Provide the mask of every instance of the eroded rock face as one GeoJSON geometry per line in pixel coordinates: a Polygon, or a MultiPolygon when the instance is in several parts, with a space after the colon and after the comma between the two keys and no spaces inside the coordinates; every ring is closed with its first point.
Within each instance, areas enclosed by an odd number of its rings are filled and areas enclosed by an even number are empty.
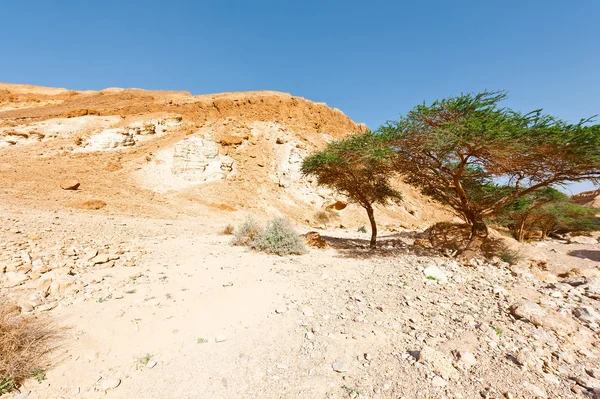
{"type": "Polygon", "coordinates": [[[90,137],[89,142],[89,150],[94,151],[100,151],[122,147],[135,146],[134,136],[124,129],[115,128],[113,129],[107,129],[97,134],[90,137]]]}
{"type": "Polygon", "coordinates": [[[219,155],[219,145],[207,134],[202,137],[194,137],[180,141],[176,144],[173,155],[172,174],[185,180],[192,181],[203,181],[220,179],[233,168],[233,160],[229,157],[219,155]]]}

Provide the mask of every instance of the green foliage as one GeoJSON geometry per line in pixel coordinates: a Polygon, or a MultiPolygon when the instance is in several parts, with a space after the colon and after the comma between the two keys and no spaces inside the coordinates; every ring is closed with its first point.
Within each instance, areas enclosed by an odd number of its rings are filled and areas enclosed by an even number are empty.
{"type": "Polygon", "coordinates": [[[276,254],[281,256],[294,254],[299,255],[306,253],[306,251],[303,240],[294,230],[288,221],[282,218],[275,218],[269,221],[264,231],[254,238],[251,244],[251,248],[264,252],[276,254]]]}
{"type": "Polygon", "coordinates": [[[504,334],[502,329],[499,327],[491,326],[490,324],[490,328],[493,329],[497,336],[501,338],[503,335],[504,334]]]}
{"type": "Polygon", "coordinates": [[[517,199],[505,207],[495,220],[496,223],[509,228],[514,238],[520,241],[524,239],[526,233],[534,230],[541,231],[541,239],[552,233],[580,232],[600,229],[600,225],[595,215],[600,211],[598,209],[581,206],[573,201],[565,194],[551,187],[544,187],[517,199]]]}
{"type": "Polygon", "coordinates": [[[197,339],[197,343],[199,344],[203,344],[208,342],[209,341],[204,338],[200,337],[197,339]]]}
{"type": "Polygon", "coordinates": [[[397,169],[408,177],[408,182],[435,194],[469,220],[481,215],[488,216],[496,214],[514,200],[539,188],[560,182],[599,178],[600,174],[600,126],[589,124],[589,118],[576,124],[570,124],[536,110],[526,114],[500,107],[500,103],[506,98],[506,92],[467,94],[436,101],[430,105],[423,104],[416,107],[397,122],[389,122],[378,130],[383,141],[393,146],[397,169]],[[508,183],[497,187],[493,182],[500,178],[508,183]]]}
{"type": "Polygon", "coordinates": [[[488,235],[483,219],[495,217],[516,200],[545,187],[564,182],[600,179],[600,126],[587,119],[571,124],[537,110],[524,114],[501,106],[507,92],[486,92],[476,94],[465,94],[417,106],[405,116],[384,125],[373,135],[381,142],[376,147],[386,146],[391,149],[395,170],[404,176],[406,181],[451,207],[473,226],[471,240],[466,249],[472,252],[478,248],[488,235]]]}
{"type": "Polygon", "coordinates": [[[16,387],[16,385],[12,377],[9,373],[5,373],[1,375],[0,376],[0,395],[6,394],[12,392],[16,387]]]}
{"type": "Polygon", "coordinates": [[[571,201],[564,201],[560,202],[553,202],[542,207],[534,212],[535,222],[534,227],[539,228],[542,232],[544,237],[552,233],[561,234],[572,232],[596,231],[600,229],[600,222],[596,216],[600,211],[596,208],[585,207],[571,201]]]}
{"type": "Polygon", "coordinates": [[[347,138],[329,143],[324,150],[315,153],[304,159],[301,171],[306,176],[316,176],[318,184],[335,190],[345,195],[354,202],[364,207],[368,207],[376,203],[385,204],[391,199],[400,198],[400,194],[391,187],[389,180],[392,173],[391,168],[392,164],[389,156],[392,152],[390,148],[378,145],[378,140],[370,133],[360,135],[354,135],[347,138]]]}
{"type": "Polygon", "coordinates": [[[31,370],[31,377],[37,381],[38,383],[42,383],[46,378],[46,376],[45,371],[38,367],[36,367],[31,370]]]}
{"type": "Polygon", "coordinates": [[[365,227],[366,226],[360,226],[357,230],[357,232],[364,233],[368,232],[367,231],[365,227]]]}
{"type": "Polygon", "coordinates": [[[525,237],[525,233],[532,230],[535,227],[544,208],[551,204],[565,203],[570,201],[569,197],[565,194],[551,187],[542,187],[530,193],[516,199],[510,203],[499,213],[495,219],[495,223],[509,228],[514,238],[521,242],[525,237]]]}
{"type": "Polygon", "coordinates": [[[366,210],[370,221],[372,233],[370,247],[375,248],[377,231],[373,209],[374,204],[387,204],[391,199],[400,200],[401,194],[390,185],[390,178],[393,174],[393,164],[391,156],[394,150],[386,144],[382,145],[378,137],[371,133],[354,135],[345,139],[331,142],[321,151],[315,153],[304,159],[301,170],[304,175],[316,177],[318,185],[330,188],[346,196],[350,201],[358,204],[366,210]]]}

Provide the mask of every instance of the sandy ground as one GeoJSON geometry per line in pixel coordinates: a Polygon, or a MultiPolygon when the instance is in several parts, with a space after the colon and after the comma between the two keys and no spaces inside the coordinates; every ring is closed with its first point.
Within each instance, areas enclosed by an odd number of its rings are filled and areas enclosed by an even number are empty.
{"type": "MultiPolygon", "coordinates": [[[[345,398],[349,397],[382,398],[472,398],[484,390],[526,398],[531,397],[524,383],[542,387],[554,398],[578,397],[571,390],[570,374],[559,376],[558,383],[549,383],[544,372],[521,368],[506,356],[530,347],[540,349],[561,342],[529,324],[514,320],[506,309],[521,297],[548,296],[542,292],[549,272],[537,268],[538,277],[515,278],[508,268],[486,265],[477,268],[460,266],[449,259],[424,253],[409,244],[414,233],[382,233],[382,249],[373,255],[365,249],[367,235],[338,229],[320,232],[332,245],[326,250],[311,249],[307,255],[288,257],[266,255],[230,245],[231,236],[217,234],[228,220],[158,220],[97,215],[93,213],[31,211],[21,214],[5,208],[24,235],[36,231],[56,237],[80,236],[128,240],[147,252],[135,267],[97,268],[85,275],[86,289],[45,314],[69,329],[68,339],[57,354],[57,363],[40,385],[31,379],[21,390],[31,392],[29,398],[256,398],[345,398]],[[442,386],[434,384],[436,373],[409,355],[426,347],[435,347],[448,354],[457,350],[475,353],[479,363],[442,386]],[[425,277],[422,268],[439,264],[452,278],[442,285],[425,277]],[[120,386],[104,391],[103,382],[120,379],[120,386]],[[492,292],[493,287],[503,286],[511,293],[499,296],[492,292]],[[343,363],[344,372],[333,371],[334,363],[343,363]],[[499,338],[488,326],[503,329],[499,338]],[[52,232],[43,231],[50,224],[52,232]]],[[[599,262],[568,255],[569,251],[583,250],[580,246],[552,243],[541,247],[562,268],[566,261],[592,272],[598,268],[599,262]]],[[[597,361],[582,355],[580,367],[592,367],[597,361]]],[[[578,353],[571,345],[560,349],[578,353]]]]}

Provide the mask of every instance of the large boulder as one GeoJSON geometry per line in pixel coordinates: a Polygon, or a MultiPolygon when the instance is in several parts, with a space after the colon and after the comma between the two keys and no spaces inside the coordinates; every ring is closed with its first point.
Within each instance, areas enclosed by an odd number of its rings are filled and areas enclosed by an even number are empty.
{"type": "Polygon", "coordinates": [[[530,301],[521,301],[514,304],[509,308],[512,315],[520,319],[524,319],[532,323],[533,325],[549,329],[562,336],[571,334],[577,331],[579,327],[577,323],[572,319],[550,309],[546,309],[535,303],[530,301]]]}
{"type": "Polygon", "coordinates": [[[592,237],[584,236],[576,236],[568,239],[568,243],[571,244],[579,244],[590,245],[594,245],[598,244],[598,240],[592,237]]]}

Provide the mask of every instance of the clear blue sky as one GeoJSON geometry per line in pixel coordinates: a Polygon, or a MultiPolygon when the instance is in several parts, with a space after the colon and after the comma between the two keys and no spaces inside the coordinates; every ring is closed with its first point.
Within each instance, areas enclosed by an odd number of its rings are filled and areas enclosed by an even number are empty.
{"type": "Polygon", "coordinates": [[[82,89],[99,89],[116,86],[190,91],[194,94],[267,89],[289,92],[339,108],[356,121],[364,122],[373,128],[406,112],[416,104],[459,93],[487,89],[508,89],[511,96],[505,105],[524,111],[540,108],[573,122],[600,112],[600,0],[594,0],[416,1],[319,1],[305,0],[201,1],[103,0],[5,1],[1,5],[0,81],[82,89]]]}

